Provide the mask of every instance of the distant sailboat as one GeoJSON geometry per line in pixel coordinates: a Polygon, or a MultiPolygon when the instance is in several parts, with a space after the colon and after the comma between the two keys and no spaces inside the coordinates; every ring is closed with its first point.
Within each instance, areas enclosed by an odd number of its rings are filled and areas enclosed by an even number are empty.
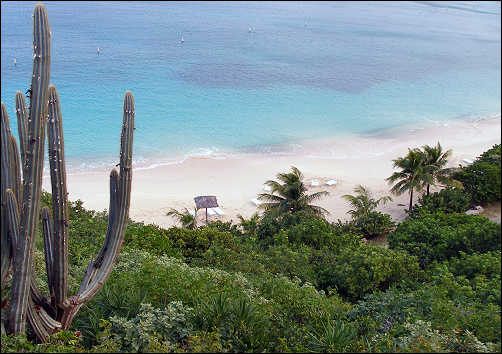
{"type": "Polygon", "coordinates": [[[101,48],[97,47],[97,55],[101,54],[100,53],[100,49],[101,48]]]}
{"type": "Polygon", "coordinates": [[[16,58],[14,58],[13,62],[15,67],[17,64],[16,58]]]}
{"type": "Polygon", "coordinates": [[[181,35],[180,43],[183,43],[184,41],[183,35],[181,35]]]}
{"type": "Polygon", "coordinates": [[[252,32],[252,28],[250,27],[249,26],[248,33],[251,33],[252,32]]]}

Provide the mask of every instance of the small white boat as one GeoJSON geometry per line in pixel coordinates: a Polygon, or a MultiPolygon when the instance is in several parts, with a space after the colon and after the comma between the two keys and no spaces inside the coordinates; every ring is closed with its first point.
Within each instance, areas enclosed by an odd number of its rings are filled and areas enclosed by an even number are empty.
{"type": "Polygon", "coordinates": [[[183,43],[184,41],[183,35],[182,37],[181,35],[180,43],[183,43]]]}

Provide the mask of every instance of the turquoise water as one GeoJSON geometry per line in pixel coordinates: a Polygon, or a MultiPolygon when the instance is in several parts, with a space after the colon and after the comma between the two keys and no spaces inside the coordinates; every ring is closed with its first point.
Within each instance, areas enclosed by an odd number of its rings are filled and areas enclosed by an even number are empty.
{"type": "MultiPolygon", "coordinates": [[[[266,152],[286,150],[304,140],[362,133],[403,125],[470,117],[481,117],[501,113],[501,19],[499,2],[180,2],[45,2],[53,32],[51,82],[57,87],[62,102],[66,155],[73,166],[90,167],[115,163],[118,158],[123,98],[126,90],[132,90],[136,103],[135,160],[146,164],[196,155],[222,156],[236,152],[266,152]]],[[[32,66],[32,13],[35,2],[1,2],[1,97],[10,115],[12,128],[17,137],[14,104],[15,91],[28,89],[32,66]]]]}

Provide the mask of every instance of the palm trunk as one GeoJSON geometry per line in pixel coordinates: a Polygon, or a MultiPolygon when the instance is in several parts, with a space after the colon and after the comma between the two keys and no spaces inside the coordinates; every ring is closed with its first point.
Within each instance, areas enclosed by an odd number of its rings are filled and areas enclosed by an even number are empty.
{"type": "Polygon", "coordinates": [[[413,187],[410,192],[410,199],[409,208],[409,212],[411,212],[412,208],[413,191],[413,187]]]}
{"type": "Polygon", "coordinates": [[[430,184],[427,184],[427,196],[429,196],[430,190],[430,184]]]}

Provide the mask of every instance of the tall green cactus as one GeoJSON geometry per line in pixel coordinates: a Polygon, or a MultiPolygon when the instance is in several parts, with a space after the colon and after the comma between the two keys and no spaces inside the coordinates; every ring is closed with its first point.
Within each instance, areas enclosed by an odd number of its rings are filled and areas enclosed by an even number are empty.
{"type": "Polygon", "coordinates": [[[129,211],[132,174],[132,150],[135,108],[133,95],[129,90],[125,93],[120,156],[120,172],[113,168],[110,175],[110,208],[107,236],[97,258],[89,263],[78,293],[71,297],[67,297],[68,259],[68,206],[61,107],[58,94],[54,85],[49,86],[50,68],[50,29],[46,8],[38,3],[34,11],[34,49],[30,107],[28,112],[23,95],[19,90],[16,94],[16,102],[21,158],[15,140],[10,131],[8,114],[3,103],[1,118],[1,174],[2,179],[1,232],[2,245],[1,278],[2,283],[8,280],[9,272],[13,274],[7,319],[2,313],[2,329],[6,321],[8,333],[20,333],[25,331],[26,319],[39,340],[43,341],[52,333],[61,329],[67,329],[81,306],[92,298],[102,286],[112,271],[123,241],[129,211]],[[46,123],[47,123],[48,149],[52,194],[53,211],[52,220],[48,208],[41,209],[46,267],[50,299],[45,297],[34,282],[33,251],[38,231],[46,123]],[[23,184],[21,196],[21,184],[20,165],[22,165],[23,184]]]}

